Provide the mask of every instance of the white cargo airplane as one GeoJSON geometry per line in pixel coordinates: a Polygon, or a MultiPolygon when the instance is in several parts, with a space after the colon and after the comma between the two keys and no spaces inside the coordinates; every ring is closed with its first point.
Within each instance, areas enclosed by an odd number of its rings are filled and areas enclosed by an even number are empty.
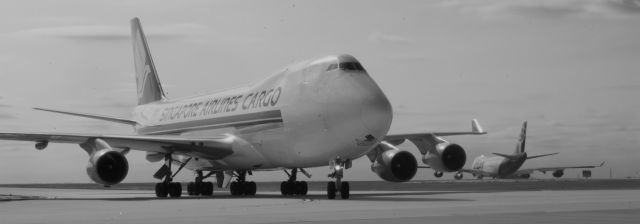
{"type": "Polygon", "coordinates": [[[163,181],[156,184],[155,194],[159,197],[181,197],[182,185],[171,180],[183,167],[195,171],[198,177],[186,187],[189,195],[213,195],[213,183],[202,181],[215,175],[218,188],[230,187],[231,195],[256,195],[256,183],[246,179],[247,174],[261,170],[284,170],[289,180],[281,182],[281,194],[286,195],[307,195],[307,182],[297,180],[298,171],[310,178],[304,168],[330,165],[329,177],[337,179],[327,184],[327,198],[334,199],[338,193],[343,200],[349,198],[349,182],[342,181],[344,170],[351,168],[351,161],[366,155],[372,163],[372,170],[386,181],[403,182],[414,178],[418,165],[413,154],[395,147],[408,139],[417,145],[423,156],[422,161],[438,173],[459,171],[466,162],[466,154],[461,146],[443,140],[438,136],[486,134],[474,119],[471,132],[418,133],[393,135],[388,134],[392,119],[392,108],[386,96],[358,61],[350,55],[337,55],[291,65],[262,81],[249,86],[208,95],[174,100],[167,99],[160,84],[139,19],[134,17],[131,22],[138,101],[132,119],[38,108],[34,109],[119,123],[133,126],[138,135],[65,134],[61,133],[0,133],[0,140],[34,141],[37,149],[42,150],[51,142],[77,144],[89,154],[87,173],[94,182],[107,186],[120,183],[128,173],[128,161],[124,155],[131,150],[147,151],[147,161],[154,162],[163,160],[164,164],[153,176],[163,181]],[[172,171],[172,164],[178,166],[178,170],[172,171]]]}
{"type": "Polygon", "coordinates": [[[483,155],[475,158],[471,169],[462,169],[455,174],[454,179],[463,179],[463,172],[471,173],[475,178],[482,179],[483,177],[504,178],[519,178],[528,179],[532,173],[536,171],[544,173],[553,171],[552,175],[557,178],[564,176],[564,169],[586,169],[600,167],[604,165],[604,162],[599,165],[576,166],[549,167],[526,169],[520,169],[520,168],[526,160],[536,158],[558,154],[559,153],[554,153],[532,156],[528,156],[525,149],[527,123],[526,120],[523,124],[517,145],[513,154],[508,155],[499,153],[493,153],[497,157],[486,157],[483,155]]]}

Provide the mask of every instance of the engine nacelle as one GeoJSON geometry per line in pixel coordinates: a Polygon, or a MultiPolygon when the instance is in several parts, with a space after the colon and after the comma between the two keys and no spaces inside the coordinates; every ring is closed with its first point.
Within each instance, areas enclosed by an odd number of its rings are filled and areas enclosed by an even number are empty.
{"type": "Polygon", "coordinates": [[[90,157],[89,162],[86,169],[88,175],[91,179],[97,183],[105,185],[114,185],[119,183],[125,178],[128,173],[128,162],[125,156],[121,153],[117,151],[110,149],[103,149],[93,153],[90,157]]]}
{"type": "Polygon", "coordinates": [[[563,176],[564,174],[563,170],[557,170],[552,173],[553,177],[559,178],[563,176]]]}
{"type": "Polygon", "coordinates": [[[441,143],[435,146],[435,153],[430,151],[426,153],[422,159],[424,163],[432,167],[434,170],[448,172],[453,172],[462,169],[466,162],[466,152],[460,145],[448,143],[441,143]]]}
{"type": "Polygon", "coordinates": [[[417,161],[415,157],[412,153],[405,151],[400,150],[394,147],[396,149],[391,149],[383,152],[379,155],[373,163],[371,167],[373,172],[375,172],[378,176],[387,181],[394,182],[405,182],[411,180],[415,175],[417,171],[417,161]]]}

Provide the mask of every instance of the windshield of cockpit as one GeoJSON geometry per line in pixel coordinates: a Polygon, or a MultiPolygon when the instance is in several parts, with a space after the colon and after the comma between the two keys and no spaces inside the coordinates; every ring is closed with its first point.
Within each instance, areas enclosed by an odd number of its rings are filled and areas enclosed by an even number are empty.
{"type": "Polygon", "coordinates": [[[361,64],[357,62],[339,62],[341,63],[336,63],[329,65],[327,71],[332,71],[330,70],[338,69],[346,71],[365,71],[365,70],[361,64]]]}

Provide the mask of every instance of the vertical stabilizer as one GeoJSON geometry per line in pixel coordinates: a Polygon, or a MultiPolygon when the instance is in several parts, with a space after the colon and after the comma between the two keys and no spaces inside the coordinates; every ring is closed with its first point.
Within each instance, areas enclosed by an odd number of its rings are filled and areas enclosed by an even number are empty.
{"type": "Polygon", "coordinates": [[[165,96],[156,71],[142,27],[138,18],[133,18],[131,21],[131,27],[133,42],[133,48],[136,80],[138,100],[138,105],[146,104],[152,102],[161,100],[165,98],[165,96]]]}
{"type": "Polygon", "coordinates": [[[520,134],[518,142],[517,146],[516,144],[515,154],[517,154],[525,152],[526,133],[527,125],[527,121],[524,121],[520,134]]]}

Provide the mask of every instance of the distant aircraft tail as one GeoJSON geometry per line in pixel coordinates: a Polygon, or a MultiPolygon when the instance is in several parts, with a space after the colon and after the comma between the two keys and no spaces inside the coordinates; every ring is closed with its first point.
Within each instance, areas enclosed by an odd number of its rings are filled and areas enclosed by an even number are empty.
{"type": "Polygon", "coordinates": [[[524,121],[520,134],[519,139],[514,152],[516,154],[524,153],[525,152],[526,134],[527,125],[527,121],[524,121]]]}
{"type": "Polygon", "coordinates": [[[136,80],[138,100],[138,105],[141,105],[165,99],[164,93],[154,65],[144,33],[141,26],[140,20],[134,17],[131,21],[131,29],[133,41],[133,48],[136,80]]]}

